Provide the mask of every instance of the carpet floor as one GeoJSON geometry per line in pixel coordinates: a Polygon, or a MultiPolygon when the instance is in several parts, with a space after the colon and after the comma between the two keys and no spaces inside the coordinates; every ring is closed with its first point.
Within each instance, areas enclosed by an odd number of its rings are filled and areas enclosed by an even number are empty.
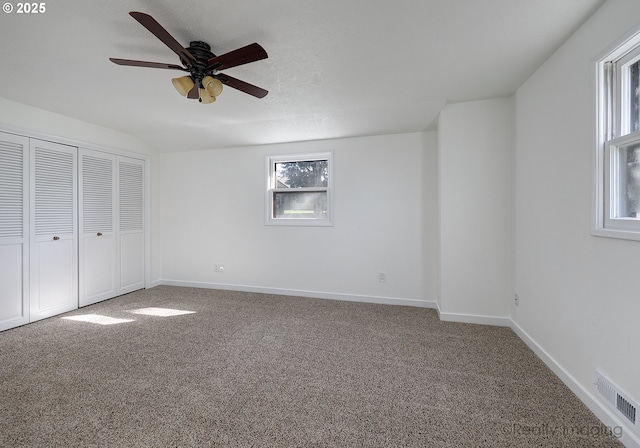
{"type": "Polygon", "coordinates": [[[620,447],[618,428],[606,428],[509,328],[441,322],[434,310],[429,309],[201,289],[164,286],[143,290],[0,333],[0,446],[167,447],[620,447]]]}

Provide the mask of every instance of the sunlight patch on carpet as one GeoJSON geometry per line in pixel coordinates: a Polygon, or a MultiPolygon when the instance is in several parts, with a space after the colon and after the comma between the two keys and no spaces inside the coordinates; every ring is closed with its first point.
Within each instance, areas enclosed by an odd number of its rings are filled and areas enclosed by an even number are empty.
{"type": "Polygon", "coordinates": [[[128,312],[136,314],[148,315],[153,316],[166,317],[189,314],[194,314],[194,311],[190,311],[174,309],[164,308],[149,307],[145,308],[133,310],[127,310],[128,312]]]}
{"type": "Polygon", "coordinates": [[[63,319],[86,322],[91,323],[102,325],[110,325],[129,322],[135,321],[132,319],[124,319],[114,318],[106,316],[94,314],[87,314],[85,315],[79,315],[63,317],[63,319]]]}

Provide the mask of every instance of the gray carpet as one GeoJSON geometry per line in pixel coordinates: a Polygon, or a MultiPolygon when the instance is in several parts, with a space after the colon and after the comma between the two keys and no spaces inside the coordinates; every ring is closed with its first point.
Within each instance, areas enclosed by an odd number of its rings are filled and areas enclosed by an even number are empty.
{"type": "Polygon", "coordinates": [[[163,286],[141,291],[0,333],[0,446],[305,447],[621,447],[613,432],[603,426],[509,328],[440,322],[433,310],[416,308],[163,286]],[[91,314],[134,320],[109,326],[63,318],[91,314]],[[190,314],[165,317],[130,313],[145,306],[194,311],[190,314]]]}

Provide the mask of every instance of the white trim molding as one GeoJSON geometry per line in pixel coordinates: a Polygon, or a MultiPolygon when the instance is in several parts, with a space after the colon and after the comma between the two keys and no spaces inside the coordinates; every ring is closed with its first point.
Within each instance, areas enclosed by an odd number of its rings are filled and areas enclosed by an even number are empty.
{"type": "Polygon", "coordinates": [[[439,305],[436,301],[436,309],[441,321],[452,322],[475,324],[505,327],[511,327],[511,320],[509,317],[491,316],[444,312],[440,309],[439,305]]]}
{"type": "Polygon", "coordinates": [[[257,293],[271,294],[289,296],[324,299],[379,304],[406,306],[435,309],[436,305],[435,301],[426,301],[414,299],[379,296],[373,296],[350,294],[288,289],[268,287],[203,282],[185,281],[165,279],[154,282],[154,286],[162,285],[224,290],[257,293]]]}

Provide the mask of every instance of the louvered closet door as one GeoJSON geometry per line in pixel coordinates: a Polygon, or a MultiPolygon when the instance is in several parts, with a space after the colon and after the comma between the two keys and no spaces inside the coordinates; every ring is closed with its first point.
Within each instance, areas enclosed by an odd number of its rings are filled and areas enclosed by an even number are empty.
{"type": "Polygon", "coordinates": [[[28,218],[28,190],[29,142],[28,138],[4,133],[0,133],[0,331],[29,322],[28,291],[28,237],[29,233],[28,218]]]}
{"type": "Polygon", "coordinates": [[[76,164],[77,148],[30,139],[31,196],[30,287],[30,321],[37,320],[77,308],[78,304],[77,189],[76,164]]]}
{"type": "Polygon", "coordinates": [[[80,229],[79,250],[79,305],[84,306],[116,296],[116,216],[115,209],[116,196],[115,167],[116,156],[84,149],[79,149],[79,225],[80,229]]]}
{"type": "Polygon", "coordinates": [[[118,293],[122,294],[144,288],[144,249],[145,245],[144,224],[144,161],[136,159],[118,156],[116,160],[117,164],[118,202],[118,258],[119,276],[118,293]]]}

